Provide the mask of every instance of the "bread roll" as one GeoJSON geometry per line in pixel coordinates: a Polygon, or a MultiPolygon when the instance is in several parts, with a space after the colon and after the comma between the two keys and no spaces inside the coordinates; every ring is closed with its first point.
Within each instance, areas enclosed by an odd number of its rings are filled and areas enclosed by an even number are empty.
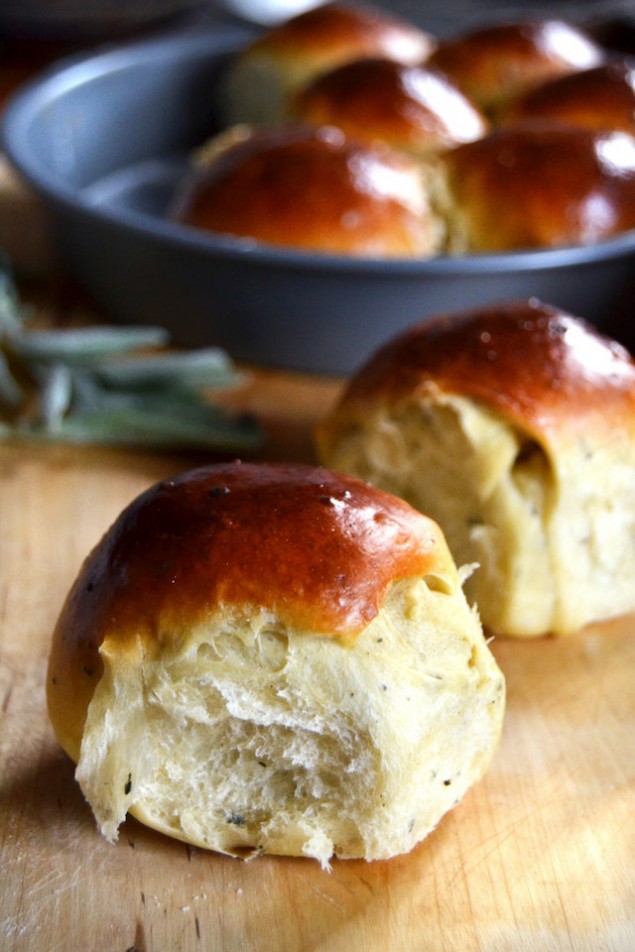
{"type": "Polygon", "coordinates": [[[621,132],[596,132],[552,122],[537,120],[500,129],[480,140],[460,146],[443,154],[441,158],[444,179],[439,212],[447,219],[449,251],[453,253],[491,252],[595,243],[635,227],[635,138],[621,132]]]}
{"type": "Polygon", "coordinates": [[[425,159],[446,148],[482,137],[487,131],[486,121],[477,108],[443,75],[420,65],[404,65],[387,59],[374,58],[353,61],[322,75],[298,94],[291,107],[291,113],[296,120],[316,125],[333,125],[343,130],[347,136],[366,143],[384,142],[393,148],[408,152],[425,159]]]}
{"type": "Polygon", "coordinates": [[[226,149],[216,150],[209,164],[185,185],[174,216],[184,224],[218,233],[249,238],[272,245],[326,253],[372,257],[425,257],[438,251],[445,235],[441,224],[430,208],[428,193],[418,164],[411,158],[388,149],[366,147],[347,139],[339,129],[290,126],[262,129],[226,149]]]}
{"type": "Polygon", "coordinates": [[[635,367],[626,350],[577,318],[536,300],[501,303],[438,317],[419,325],[387,344],[363,367],[317,434],[320,456],[329,466],[358,476],[399,495],[439,521],[456,561],[480,564],[466,586],[468,597],[476,601],[483,623],[488,629],[514,636],[570,633],[590,623],[635,610],[635,367]]]}
{"type": "Polygon", "coordinates": [[[198,846],[245,857],[267,853],[316,857],[326,866],[331,856],[381,859],[412,849],[485,771],[500,737],[505,683],[486,645],[477,615],[466,604],[458,574],[439,528],[405,503],[355,480],[302,465],[232,463],[191,471],[153,486],[129,505],[85,562],[62,611],[54,636],[48,675],[49,716],[62,745],[78,764],[77,777],[105,836],[113,841],[127,811],[154,829],[198,846]]]}
{"type": "Polygon", "coordinates": [[[545,83],[510,103],[499,118],[499,122],[505,125],[529,119],[543,118],[555,120],[593,130],[619,130],[635,135],[635,68],[624,62],[612,62],[595,68],[574,73],[545,83]]]}
{"type": "Polygon", "coordinates": [[[599,65],[604,59],[604,52],[592,39],[574,25],[555,19],[518,23],[501,23],[479,28],[439,44],[428,60],[429,65],[446,73],[467,96],[492,116],[507,101],[550,78],[599,65]]]}
{"type": "Polygon", "coordinates": [[[434,46],[434,41],[429,34],[383,9],[361,3],[328,3],[309,10],[268,31],[249,45],[236,57],[227,73],[222,95],[225,124],[270,124],[284,117],[290,96],[321,73],[358,58],[379,56],[405,63],[415,63],[424,60],[434,46]]]}

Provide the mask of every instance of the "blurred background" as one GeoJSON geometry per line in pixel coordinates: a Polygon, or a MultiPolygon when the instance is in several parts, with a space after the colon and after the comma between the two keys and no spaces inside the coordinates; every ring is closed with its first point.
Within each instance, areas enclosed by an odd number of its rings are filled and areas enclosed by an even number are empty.
{"type": "MultiPolygon", "coordinates": [[[[221,20],[230,17],[240,17],[260,23],[274,23],[315,5],[315,0],[191,0],[68,0],[0,0],[0,34],[4,40],[31,39],[53,42],[83,41],[117,37],[151,27],[203,17],[221,20]]],[[[538,17],[560,15],[576,21],[610,22],[627,37],[635,22],[635,12],[632,0],[525,0],[521,2],[503,2],[496,0],[379,0],[378,5],[409,18],[423,27],[444,35],[483,20],[538,17]]]]}

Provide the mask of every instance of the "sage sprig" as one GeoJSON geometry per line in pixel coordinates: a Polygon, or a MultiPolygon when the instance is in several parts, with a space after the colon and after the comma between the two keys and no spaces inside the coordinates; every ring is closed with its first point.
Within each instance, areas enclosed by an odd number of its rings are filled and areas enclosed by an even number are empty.
{"type": "Polygon", "coordinates": [[[0,438],[16,438],[32,442],[121,445],[162,449],[205,449],[238,452],[257,448],[263,440],[262,428],[255,419],[233,415],[210,401],[209,392],[234,387],[245,380],[225,351],[214,347],[184,351],[168,350],[169,336],[162,327],[109,326],[52,330],[31,329],[9,278],[0,270],[0,401],[10,413],[10,419],[0,425],[0,438]],[[26,389],[18,380],[26,379],[32,384],[26,389]]]}

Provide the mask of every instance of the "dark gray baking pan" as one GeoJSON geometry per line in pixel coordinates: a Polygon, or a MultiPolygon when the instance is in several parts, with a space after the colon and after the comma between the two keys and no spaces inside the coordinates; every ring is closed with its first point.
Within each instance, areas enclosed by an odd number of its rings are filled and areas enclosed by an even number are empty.
{"type": "Polygon", "coordinates": [[[89,56],[61,63],[21,89],[7,106],[3,126],[3,145],[12,162],[42,198],[51,216],[60,252],[67,267],[111,318],[124,322],[162,323],[184,345],[222,345],[236,360],[321,373],[348,374],[398,330],[434,314],[500,299],[538,297],[586,318],[631,346],[629,325],[635,257],[635,237],[632,232],[598,246],[417,261],[362,260],[282,250],[189,229],[165,218],[192,149],[218,129],[215,96],[223,67],[251,34],[241,27],[177,33],[95,52],[89,56]]]}

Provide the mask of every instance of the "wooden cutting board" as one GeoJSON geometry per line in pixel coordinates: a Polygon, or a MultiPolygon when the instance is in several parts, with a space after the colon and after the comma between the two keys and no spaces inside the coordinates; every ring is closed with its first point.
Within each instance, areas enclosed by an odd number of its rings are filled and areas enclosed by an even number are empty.
{"type": "MultiPolygon", "coordinates": [[[[635,947],[635,619],[619,620],[563,640],[497,641],[492,645],[508,683],[508,711],[502,744],[488,775],[411,855],[384,862],[335,861],[330,875],[312,861],[264,857],[248,863],[184,846],[128,820],[114,847],[102,840],[73,777],[73,766],[55,742],[45,711],[44,682],[50,634],[60,605],[84,556],[126,503],[152,482],[202,459],[101,450],[84,450],[0,445],[0,830],[0,949],[4,952],[94,952],[209,950],[213,952],[314,952],[420,952],[518,952],[631,952],[635,947]]],[[[310,427],[337,391],[336,383],[261,373],[233,402],[260,411],[272,436],[264,456],[311,460],[310,427]]]]}

